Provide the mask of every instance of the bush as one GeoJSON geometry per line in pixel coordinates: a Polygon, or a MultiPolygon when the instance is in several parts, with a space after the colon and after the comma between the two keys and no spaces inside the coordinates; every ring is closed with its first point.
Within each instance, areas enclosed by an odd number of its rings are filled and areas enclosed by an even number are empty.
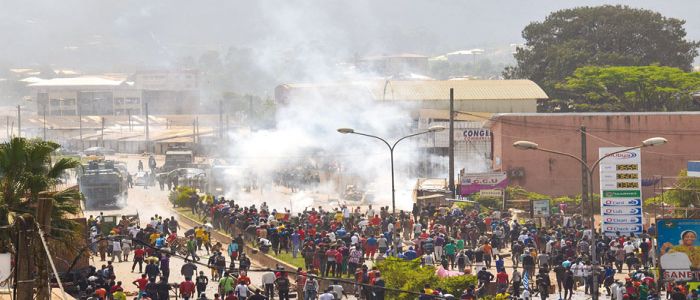
{"type": "MultiPolygon", "coordinates": [[[[457,276],[445,278],[441,278],[437,277],[435,267],[430,266],[424,267],[420,267],[420,259],[409,261],[393,257],[389,257],[376,265],[382,274],[387,288],[397,289],[415,292],[422,292],[425,285],[428,284],[434,288],[440,288],[444,291],[458,296],[470,285],[476,285],[477,281],[476,276],[470,275],[457,276]]],[[[416,299],[415,295],[406,293],[402,293],[396,297],[389,297],[395,299],[416,299]]]]}
{"type": "Polygon", "coordinates": [[[177,206],[184,207],[189,205],[188,201],[192,194],[197,192],[194,188],[187,186],[178,186],[176,190],[170,192],[169,198],[170,202],[177,206]]]}
{"type": "Polygon", "coordinates": [[[436,287],[438,287],[442,289],[444,293],[448,293],[459,297],[466,288],[471,285],[477,286],[477,280],[476,276],[472,275],[463,275],[461,276],[456,276],[439,279],[436,287]]]}

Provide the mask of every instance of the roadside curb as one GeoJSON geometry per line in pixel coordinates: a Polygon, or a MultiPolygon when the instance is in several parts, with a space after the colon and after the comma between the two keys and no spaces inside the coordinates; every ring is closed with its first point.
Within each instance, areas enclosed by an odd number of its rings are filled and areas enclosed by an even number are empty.
{"type": "MultiPolygon", "coordinates": [[[[275,265],[282,267],[285,271],[292,272],[296,272],[297,267],[274,257],[263,253],[257,248],[253,247],[247,243],[244,246],[248,257],[256,260],[267,268],[274,269],[274,267],[269,267],[275,265]]],[[[176,210],[172,209],[170,210],[179,216],[186,223],[191,226],[203,226],[204,224],[185,215],[176,210]]],[[[215,239],[228,244],[234,238],[229,235],[218,231],[219,230],[212,230],[211,233],[215,239]]]]}

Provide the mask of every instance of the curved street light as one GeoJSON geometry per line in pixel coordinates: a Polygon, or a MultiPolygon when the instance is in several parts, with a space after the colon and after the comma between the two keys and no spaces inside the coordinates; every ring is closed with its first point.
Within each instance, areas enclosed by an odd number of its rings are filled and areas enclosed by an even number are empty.
{"type": "Polygon", "coordinates": [[[392,144],[380,137],[355,131],[354,129],[350,128],[338,128],[337,131],[343,134],[354,134],[368,137],[377,139],[383,142],[388,148],[390,152],[391,166],[392,196],[392,214],[395,214],[395,196],[394,161],[394,155],[393,153],[396,146],[399,142],[407,138],[428,133],[437,132],[445,130],[445,126],[439,126],[430,126],[427,130],[402,137],[397,140],[392,144]]]}
{"type": "Polygon", "coordinates": [[[538,143],[523,140],[514,142],[513,146],[520,150],[535,150],[558,155],[566,156],[576,160],[586,169],[586,181],[588,185],[588,189],[587,191],[590,208],[590,220],[592,235],[591,258],[594,268],[593,287],[596,291],[592,291],[593,299],[598,299],[598,293],[597,276],[595,276],[595,271],[597,270],[598,266],[596,247],[594,208],[592,197],[593,193],[592,174],[595,169],[602,160],[608,157],[619,153],[641,148],[662,145],[668,143],[668,139],[661,137],[652,137],[641,142],[641,144],[636,146],[627,148],[607,154],[601,157],[591,165],[588,164],[580,158],[572,154],[562,152],[539,147],[538,143]]]}

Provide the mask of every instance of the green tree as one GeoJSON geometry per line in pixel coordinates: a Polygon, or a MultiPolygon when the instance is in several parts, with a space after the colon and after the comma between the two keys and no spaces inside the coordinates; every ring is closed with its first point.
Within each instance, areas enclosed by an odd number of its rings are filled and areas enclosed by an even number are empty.
{"type": "Polygon", "coordinates": [[[565,111],[569,108],[560,101],[555,86],[573,73],[577,68],[590,65],[599,66],[636,66],[657,64],[663,66],[675,67],[688,72],[694,59],[698,54],[699,43],[686,40],[685,21],[673,18],[667,18],[654,11],[618,6],[605,5],[594,7],[581,7],[557,11],[551,14],[542,22],[533,22],[524,28],[522,35],[526,42],[524,47],[518,48],[515,56],[517,66],[506,68],[503,74],[506,78],[528,78],[539,84],[549,95],[552,100],[541,103],[540,111],[565,111]]]}
{"type": "MultiPolygon", "coordinates": [[[[65,215],[74,214],[78,212],[80,195],[77,190],[71,189],[59,192],[48,192],[58,184],[66,171],[80,166],[80,162],[70,158],[61,158],[52,163],[51,154],[61,146],[52,142],[40,140],[32,140],[16,137],[6,143],[0,144],[0,227],[10,224],[15,215],[25,213],[35,214],[34,208],[40,196],[53,198],[52,225],[53,230],[50,234],[54,236],[65,236],[65,231],[60,229],[73,229],[76,225],[66,220],[65,215]]],[[[8,236],[2,236],[3,240],[7,241],[8,236]]]]}
{"type": "Polygon", "coordinates": [[[669,111],[698,110],[700,105],[693,101],[692,93],[700,89],[700,73],[689,73],[677,68],[656,66],[628,67],[599,67],[590,66],[577,69],[572,76],[556,86],[562,96],[562,101],[571,111],[669,111]]]}
{"type": "MultiPolygon", "coordinates": [[[[679,208],[700,207],[700,178],[696,177],[689,177],[686,169],[679,171],[678,177],[672,189],[668,189],[661,194],[644,200],[644,204],[660,206],[662,201],[664,202],[666,207],[670,206],[679,208]]],[[[699,214],[694,210],[690,210],[688,217],[697,218],[699,214]]],[[[676,210],[675,212],[681,216],[685,216],[685,211],[676,210]]]]}

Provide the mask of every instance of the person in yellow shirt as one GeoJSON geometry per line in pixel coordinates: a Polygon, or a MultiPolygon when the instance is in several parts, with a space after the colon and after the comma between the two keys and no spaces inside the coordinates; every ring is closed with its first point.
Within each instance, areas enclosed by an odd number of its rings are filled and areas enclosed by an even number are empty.
{"type": "Polygon", "coordinates": [[[160,234],[156,232],[153,232],[149,237],[149,241],[151,245],[155,245],[155,241],[160,237],[160,234]]]}
{"type": "Polygon", "coordinates": [[[197,250],[201,250],[202,242],[203,244],[204,237],[206,234],[206,233],[203,227],[196,227],[195,230],[195,236],[197,243],[197,250]]]}
{"type": "Polygon", "coordinates": [[[343,215],[342,211],[338,210],[337,210],[334,217],[337,222],[342,222],[343,220],[343,215]]]}
{"type": "Polygon", "coordinates": [[[506,292],[502,292],[497,294],[496,295],[494,299],[495,300],[506,300],[510,299],[510,294],[506,292]]]}
{"type": "Polygon", "coordinates": [[[202,244],[204,245],[207,252],[207,255],[209,255],[211,249],[211,245],[210,240],[211,242],[210,235],[211,233],[205,231],[202,237],[202,244]]]}
{"type": "Polygon", "coordinates": [[[126,300],[126,295],[123,291],[123,289],[119,288],[112,294],[112,296],[113,300],[126,300]]]}

